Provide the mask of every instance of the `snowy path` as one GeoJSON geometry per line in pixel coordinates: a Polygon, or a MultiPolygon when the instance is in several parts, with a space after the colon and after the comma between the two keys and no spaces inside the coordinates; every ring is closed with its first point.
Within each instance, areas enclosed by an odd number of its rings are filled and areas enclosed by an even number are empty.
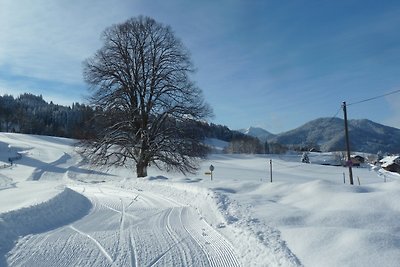
{"type": "Polygon", "coordinates": [[[77,185],[72,188],[87,197],[92,203],[93,207],[88,215],[73,223],[51,231],[22,238],[7,256],[7,261],[10,266],[240,266],[239,262],[230,243],[200,217],[193,208],[181,204],[153,193],[139,190],[123,190],[111,186],[77,185]]]}

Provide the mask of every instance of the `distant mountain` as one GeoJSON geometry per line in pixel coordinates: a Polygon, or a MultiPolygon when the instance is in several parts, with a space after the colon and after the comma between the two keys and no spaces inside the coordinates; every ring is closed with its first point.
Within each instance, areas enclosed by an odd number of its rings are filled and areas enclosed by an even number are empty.
{"type": "MultiPolygon", "coordinates": [[[[279,134],[269,139],[268,142],[274,142],[282,144],[304,147],[317,147],[322,151],[340,151],[345,150],[345,143],[344,120],[337,118],[320,118],[309,122],[293,130],[279,134]]],[[[379,151],[391,153],[400,153],[400,129],[395,128],[379,124],[365,119],[360,120],[348,120],[350,144],[351,151],[375,153],[379,151]]]]}
{"type": "Polygon", "coordinates": [[[275,136],[275,135],[262,128],[258,127],[250,127],[246,129],[242,129],[238,130],[240,132],[244,134],[258,138],[260,141],[264,142],[275,136]]]}

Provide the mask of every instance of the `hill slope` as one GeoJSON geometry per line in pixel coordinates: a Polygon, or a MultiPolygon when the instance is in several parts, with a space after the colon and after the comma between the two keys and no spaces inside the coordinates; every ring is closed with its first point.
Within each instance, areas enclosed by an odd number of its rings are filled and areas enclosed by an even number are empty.
{"type": "MultiPolygon", "coordinates": [[[[319,118],[290,131],[279,134],[267,141],[275,142],[287,145],[303,146],[312,147],[318,146],[323,151],[330,151],[345,150],[345,144],[344,121],[338,118],[319,118]]],[[[350,147],[352,151],[375,153],[379,151],[393,153],[400,153],[400,129],[387,126],[376,123],[369,120],[364,119],[362,120],[348,120],[350,143],[350,147]]]]}

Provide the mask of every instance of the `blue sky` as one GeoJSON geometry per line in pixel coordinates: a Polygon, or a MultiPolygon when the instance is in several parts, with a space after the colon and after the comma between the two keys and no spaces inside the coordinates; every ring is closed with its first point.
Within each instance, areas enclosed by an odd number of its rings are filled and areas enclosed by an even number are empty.
{"type": "MultiPolygon", "coordinates": [[[[206,0],[198,1],[176,0],[90,0],[0,0],[0,94],[12,94],[16,96],[24,92],[42,94],[46,100],[68,105],[74,102],[84,102],[89,93],[82,79],[82,61],[94,54],[101,45],[100,36],[103,30],[110,25],[123,22],[128,18],[140,15],[150,16],[162,23],[169,24],[191,53],[193,62],[197,70],[193,77],[214,110],[215,116],[211,122],[226,125],[232,129],[246,128],[250,126],[262,127],[274,133],[287,131],[319,117],[343,116],[339,110],[343,100],[349,103],[384,94],[400,89],[400,1],[345,0],[341,1],[308,0],[285,1],[270,0],[206,0]]],[[[349,119],[366,118],[384,124],[400,128],[400,92],[371,101],[348,107],[349,119]]]]}

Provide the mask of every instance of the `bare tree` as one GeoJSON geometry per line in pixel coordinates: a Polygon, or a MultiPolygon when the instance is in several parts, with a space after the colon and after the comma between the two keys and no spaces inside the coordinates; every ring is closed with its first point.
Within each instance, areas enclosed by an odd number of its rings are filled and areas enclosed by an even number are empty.
{"type": "Polygon", "coordinates": [[[197,158],[206,155],[206,149],[200,142],[193,127],[194,121],[205,119],[213,114],[211,109],[204,101],[201,90],[189,79],[193,69],[188,51],[174,35],[170,27],[159,23],[148,17],[139,17],[130,19],[124,23],[112,26],[103,32],[103,45],[93,56],[84,62],[84,77],[93,92],[91,102],[98,112],[98,132],[97,137],[86,142],[84,152],[94,163],[124,165],[129,158],[134,160],[138,177],[147,176],[147,167],[152,163],[162,169],[186,172],[194,172],[197,168],[197,158]]]}

